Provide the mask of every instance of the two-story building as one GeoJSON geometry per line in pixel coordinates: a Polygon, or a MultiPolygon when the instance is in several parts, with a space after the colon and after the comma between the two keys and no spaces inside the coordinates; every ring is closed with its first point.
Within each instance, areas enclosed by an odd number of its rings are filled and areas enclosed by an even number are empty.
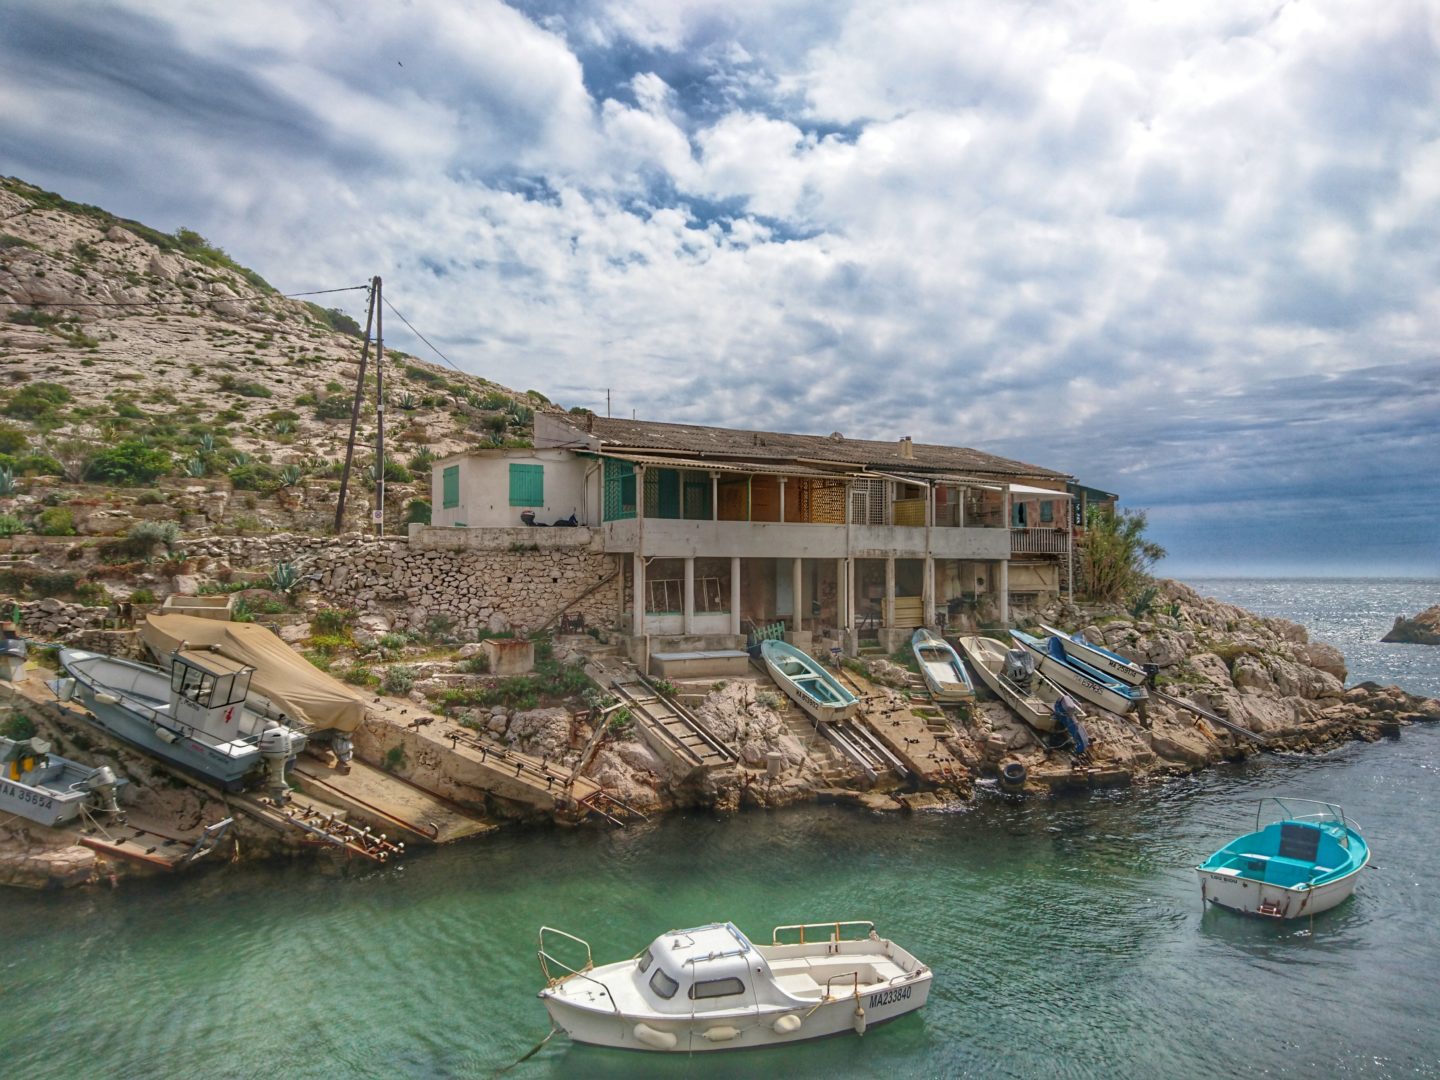
{"type": "Polygon", "coordinates": [[[818,636],[853,652],[865,638],[895,650],[919,625],[961,627],[1009,620],[1011,604],[1052,597],[1070,581],[1077,486],[1067,474],[961,447],[866,440],[603,418],[588,414],[536,414],[534,449],[475,450],[442,458],[433,466],[433,526],[491,530],[574,522],[595,549],[616,556],[632,652],[739,646],[748,628],[782,622],[802,642],[818,636]]]}

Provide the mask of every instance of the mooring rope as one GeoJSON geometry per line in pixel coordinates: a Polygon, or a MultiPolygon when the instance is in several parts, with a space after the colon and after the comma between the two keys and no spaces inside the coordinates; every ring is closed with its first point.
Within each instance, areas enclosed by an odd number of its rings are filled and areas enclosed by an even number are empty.
{"type": "Polygon", "coordinates": [[[559,1029],[552,1025],[550,1032],[525,1054],[512,1063],[501,1068],[490,1074],[491,1080],[500,1076],[528,1060],[542,1049],[556,1033],[559,1029]]]}

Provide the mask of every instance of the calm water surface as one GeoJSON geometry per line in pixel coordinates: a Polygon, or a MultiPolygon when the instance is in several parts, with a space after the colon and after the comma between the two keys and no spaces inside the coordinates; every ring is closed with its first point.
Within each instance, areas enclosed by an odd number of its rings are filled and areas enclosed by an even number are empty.
{"type": "Polygon", "coordinates": [[[557,1037],[507,1077],[747,1076],[1440,1076],[1439,902],[1440,728],[1409,728],[1400,738],[1312,757],[1267,755],[1197,777],[1122,792],[1059,800],[1010,800],[987,790],[965,811],[901,818],[819,807],[725,818],[683,816],[624,831],[508,831],[495,838],[411,857],[402,867],[322,872],[311,864],[235,869],[217,865],[179,880],[76,895],[0,894],[0,1045],[6,1077],[484,1077],[517,1060],[548,1031],[534,951],[536,926],[548,922],[590,939],[599,963],[631,955],[662,929],[730,918],[762,938],[775,923],[868,917],[934,967],[937,981],[926,1009],[866,1035],[768,1051],[675,1058],[591,1049],[557,1037]],[[1202,911],[1191,865],[1251,823],[1256,798],[1275,793],[1340,801],[1362,825],[1376,855],[1353,900],[1311,921],[1281,925],[1202,911]]]}

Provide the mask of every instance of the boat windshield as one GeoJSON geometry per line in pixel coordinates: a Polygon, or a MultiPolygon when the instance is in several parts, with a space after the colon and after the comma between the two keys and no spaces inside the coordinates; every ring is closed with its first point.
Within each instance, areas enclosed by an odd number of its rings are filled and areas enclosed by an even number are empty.
{"type": "Polygon", "coordinates": [[[641,973],[648,971],[654,960],[653,953],[647,950],[638,962],[638,968],[641,973]]]}

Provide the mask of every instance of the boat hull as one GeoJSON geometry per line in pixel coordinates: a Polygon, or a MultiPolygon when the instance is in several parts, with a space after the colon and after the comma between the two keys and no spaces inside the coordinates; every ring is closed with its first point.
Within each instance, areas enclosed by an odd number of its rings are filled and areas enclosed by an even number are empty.
{"type": "Polygon", "coordinates": [[[1198,868],[1202,899],[1206,903],[1244,914],[1283,919],[1291,919],[1317,914],[1335,907],[1352,895],[1359,876],[1359,868],[1342,878],[1314,887],[1289,888],[1250,878],[1233,876],[1198,868]]]}
{"type": "Polygon", "coordinates": [[[1092,645],[1072,635],[1041,623],[1042,631],[1059,641],[1066,654],[1071,657],[1098,669],[1102,672],[1129,685],[1138,686],[1145,682],[1146,674],[1143,668],[1109,651],[1092,645]]]}
{"type": "Polygon", "coordinates": [[[1141,699],[1149,696],[1137,689],[1134,697],[1109,686],[1050,655],[1046,649],[1032,638],[1015,635],[1015,640],[1031,651],[1036,660],[1037,671],[1063,690],[1071,694],[1109,711],[1123,715],[1133,710],[1141,699]]]}
{"type": "Polygon", "coordinates": [[[87,792],[58,792],[16,781],[0,778],[0,816],[14,814],[46,827],[53,827],[65,824],[76,819],[87,797],[87,792]]]}
{"type": "Polygon", "coordinates": [[[541,994],[553,1023],[576,1042],[605,1047],[661,1053],[689,1053],[763,1048],[848,1034],[855,1035],[919,1009],[926,1003],[933,976],[928,972],[901,985],[837,999],[821,1005],[798,1005],[786,1008],[769,1006],[741,1015],[692,1020],[688,1017],[661,1018],[582,1008],[545,994],[541,994]],[[788,1015],[800,1018],[799,1026],[788,1031],[775,1029],[775,1022],[788,1015]],[[863,1029],[856,1013],[858,1007],[863,1013],[863,1029]]]}
{"type": "Polygon", "coordinates": [[[912,637],[912,650],[928,690],[935,701],[947,703],[969,701],[974,699],[974,689],[965,673],[964,666],[955,650],[945,641],[927,633],[922,629],[912,637]]]}
{"type": "Polygon", "coordinates": [[[849,718],[858,710],[859,701],[812,657],[785,643],[767,641],[762,644],[761,656],[771,677],[787,696],[818,723],[830,723],[849,718]],[[813,686],[832,700],[821,700],[801,686],[802,681],[813,686]],[[796,675],[787,672],[782,665],[797,667],[796,675]]]}
{"type": "Polygon", "coordinates": [[[1057,724],[1053,714],[1053,701],[1060,696],[1060,691],[1037,671],[1035,679],[1045,692],[1052,695],[1047,700],[1033,693],[1026,693],[1012,683],[1001,674],[1004,661],[1004,650],[996,643],[996,652],[988,651],[983,638],[968,637],[960,639],[962,649],[972,668],[985,686],[1031,727],[1046,733],[1054,731],[1057,724]]]}

